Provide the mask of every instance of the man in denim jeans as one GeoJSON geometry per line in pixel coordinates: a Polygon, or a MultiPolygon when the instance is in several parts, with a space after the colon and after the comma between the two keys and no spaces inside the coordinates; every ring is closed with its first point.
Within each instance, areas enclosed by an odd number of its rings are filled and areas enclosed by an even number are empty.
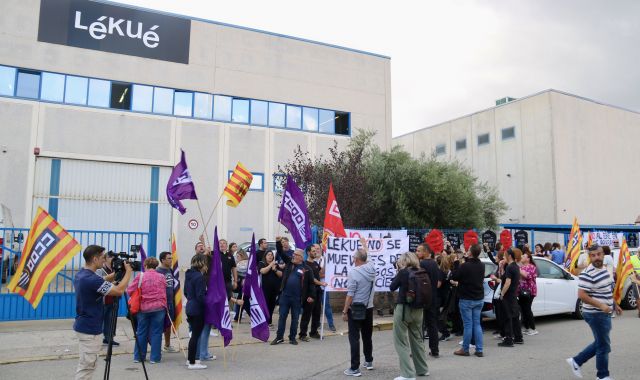
{"type": "Polygon", "coordinates": [[[583,317],[591,329],[595,340],[575,357],[566,359],[574,375],[579,378],[583,378],[580,367],[595,355],[596,357],[597,380],[610,380],[608,366],[608,355],[611,350],[610,343],[611,317],[614,312],[619,315],[623,312],[618,305],[613,302],[612,288],[614,284],[611,276],[603,264],[604,254],[602,247],[596,244],[588,248],[588,253],[591,263],[579,276],[578,285],[578,297],[583,301],[583,317]]]}
{"type": "Polygon", "coordinates": [[[471,245],[470,252],[471,256],[452,274],[452,281],[458,285],[459,307],[464,326],[463,342],[462,347],[454,352],[455,355],[462,356],[470,356],[469,349],[472,337],[473,337],[476,345],[475,356],[483,357],[483,333],[481,325],[481,312],[484,302],[484,265],[478,258],[483,248],[479,244],[471,245]]]}

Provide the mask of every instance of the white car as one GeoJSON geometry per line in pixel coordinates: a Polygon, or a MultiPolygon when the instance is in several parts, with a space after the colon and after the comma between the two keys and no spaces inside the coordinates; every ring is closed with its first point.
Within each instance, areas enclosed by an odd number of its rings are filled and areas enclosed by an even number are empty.
{"type": "MultiPolygon", "coordinates": [[[[552,261],[542,258],[533,258],[537,267],[537,295],[534,299],[532,309],[534,316],[540,316],[567,313],[572,313],[575,318],[582,319],[582,301],[578,299],[578,283],[577,278],[552,261]]],[[[492,302],[496,285],[489,277],[491,273],[495,272],[496,266],[488,259],[481,259],[485,266],[485,275],[484,288],[485,292],[484,305],[482,315],[487,318],[495,318],[492,302]]]]}

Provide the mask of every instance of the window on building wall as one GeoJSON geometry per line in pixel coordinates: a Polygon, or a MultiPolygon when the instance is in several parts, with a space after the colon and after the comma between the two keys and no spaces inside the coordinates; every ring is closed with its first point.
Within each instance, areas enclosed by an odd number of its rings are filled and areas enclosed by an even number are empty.
{"type": "Polygon", "coordinates": [[[172,89],[157,87],[155,87],[153,97],[153,112],[161,114],[173,114],[173,106],[174,90],[172,89]]]}
{"type": "Polygon", "coordinates": [[[4,66],[0,66],[0,95],[9,96],[14,96],[14,87],[16,76],[16,69],[11,67],[4,66]]]}
{"type": "Polygon", "coordinates": [[[465,150],[466,148],[466,139],[459,139],[461,140],[457,140],[455,144],[456,148],[456,151],[465,150]]]}
{"type": "MultiPolygon", "coordinates": [[[[262,173],[258,173],[252,172],[253,179],[250,186],[249,191],[256,191],[263,192],[264,190],[264,174],[262,173]]],[[[230,179],[233,172],[234,171],[230,170],[228,172],[228,179],[230,179]]]]}
{"type": "Polygon", "coordinates": [[[95,79],[90,79],[89,82],[88,101],[88,105],[92,106],[101,107],[109,107],[111,102],[111,98],[110,93],[111,89],[111,85],[110,81],[95,79]]]}
{"type": "Polygon", "coordinates": [[[344,135],[350,135],[350,113],[335,111],[335,134],[344,135]]]}
{"type": "Polygon", "coordinates": [[[478,144],[479,146],[489,144],[490,140],[490,136],[489,133],[485,133],[485,134],[478,135],[477,140],[478,138],[478,144]]]}
{"type": "Polygon", "coordinates": [[[132,84],[129,83],[111,82],[111,86],[110,105],[111,108],[129,110],[133,107],[131,107],[132,84]]]}
{"type": "Polygon", "coordinates": [[[215,95],[214,97],[213,118],[214,120],[223,121],[231,121],[231,116],[232,98],[227,96],[215,95]]]}
{"type": "Polygon", "coordinates": [[[41,93],[40,98],[43,100],[58,102],[64,102],[65,75],[45,72],[42,73],[41,93]]]}
{"type": "Polygon", "coordinates": [[[66,79],[65,88],[65,103],[82,105],[86,105],[87,101],[88,82],[88,78],[84,77],[80,77],[67,75],[66,79]]]}
{"type": "Polygon", "coordinates": [[[37,71],[25,70],[18,70],[17,84],[16,91],[16,96],[21,97],[28,98],[37,99],[39,96],[41,73],[37,71]]]}
{"type": "Polygon", "coordinates": [[[293,129],[300,129],[302,122],[301,117],[302,119],[302,111],[301,107],[288,105],[287,104],[286,109],[287,116],[286,117],[286,127],[293,129]]]}
{"type": "Polygon", "coordinates": [[[275,103],[269,102],[269,126],[278,127],[285,127],[285,105],[280,103],[275,103]]]}
{"type": "Polygon", "coordinates": [[[306,131],[311,131],[318,132],[318,127],[319,121],[318,123],[319,114],[318,109],[313,108],[303,107],[302,117],[303,123],[303,129],[306,131]]]}
{"type": "Polygon", "coordinates": [[[506,140],[508,139],[515,138],[515,127],[513,126],[511,127],[505,128],[501,130],[502,134],[502,140],[506,140]]]}
{"type": "Polygon", "coordinates": [[[176,90],[174,94],[174,105],[173,114],[177,116],[182,116],[191,117],[192,115],[193,93],[185,91],[180,91],[176,90]]]}
{"type": "Polygon", "coordinates": [[[249,99],[235,99],[234,97],[232,104],[232,121],[238,123],[249,123],[249,99]]]}
{"type": "Polygon", "coordinates": [[[438,155],[444,155],[446,152],[446,144],[440,144],[436,146],[435,150],[435,154],[438,155]]]}
{"type": "Polygon", "coordinates": [[[136,111],[145,112],[151,112],[153,104],[153,87],[149,86],[139,85],[133,85],[132,94],[132,110],[136,111]]]}
{"type": "Polygon", "coordinates": [[[251,100],[251,124],[256,125],[261,125],[266,126],[268,123],[268,103],[264,101],[255,100],[251,100]]]}
{"type": "Polygon", "coordinates": [[[319,112],[319,132],[323,133],[327,133],[334,134],[335,132],[335,121],[336,117],[334,111],[324,110],[320,109],[319,112]]]}
{"type": "Polygon", "coordinates": [[[195,93],[194,100],[194,117],[198,118],[207,119],[211,119],[213,110],[213,96],[209,94],[201,93],[195,93]]]}

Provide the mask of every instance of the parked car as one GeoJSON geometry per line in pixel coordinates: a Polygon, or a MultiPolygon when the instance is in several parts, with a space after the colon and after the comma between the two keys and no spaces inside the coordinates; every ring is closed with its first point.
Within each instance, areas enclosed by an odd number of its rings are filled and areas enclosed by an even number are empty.
{"type": "MultiPolygon", "coordinates": [[[[541,258],[534,258],[537,268],[537,294],[532,305],[532,309],[534,316],[540,316],[567,313],[572,313],[575,318],[582,319],[582,301],[578,299],[578,285],[577,276],[574,276],[555,263],[547,259],[541,258]]],[[[489,278],[490,274],[495,272],[496,266],[488,259],[480,259],[485,265],[485,282],[484,280],[485,295],[483,311],[483,317],[491,318],[495,318],[492,302],[495,288],[497,284],[489,278]]]]}

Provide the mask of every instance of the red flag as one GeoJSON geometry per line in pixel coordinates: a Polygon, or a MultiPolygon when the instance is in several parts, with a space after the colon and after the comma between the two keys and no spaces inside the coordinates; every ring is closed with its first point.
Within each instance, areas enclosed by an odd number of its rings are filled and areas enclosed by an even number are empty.
{"type": "Polygon", "coordinates": [[[444,242],[443,233],[437,229],[432,229],[429,233],[425,239],[425,243],[430,247],[434,254],[440,254],[444,249],[444,242]]]}
{"type": "Polygon", "coordinates": [[[512,244],[512,236],[510,231],[508,230],[503,230],[500,234],[500,242],[502,245],[504,250],[511,248],[512,244]]]}
{"type": "Polygon", "coordinates": [[[323,251],[326,249],[327,240],[329,236],[340,237],[347,237],[341,216],[334,193],[332,183],[330,185],[325,215],[323,231],[322,244],[323,251]]]}
{"type": "Polygon", "coordinates": [[[474,231],[470,230],[464,233],[464,246],[467,251],[471,246],[472,245],[477,244],[479,240],[478,234],[474,231]]]}

